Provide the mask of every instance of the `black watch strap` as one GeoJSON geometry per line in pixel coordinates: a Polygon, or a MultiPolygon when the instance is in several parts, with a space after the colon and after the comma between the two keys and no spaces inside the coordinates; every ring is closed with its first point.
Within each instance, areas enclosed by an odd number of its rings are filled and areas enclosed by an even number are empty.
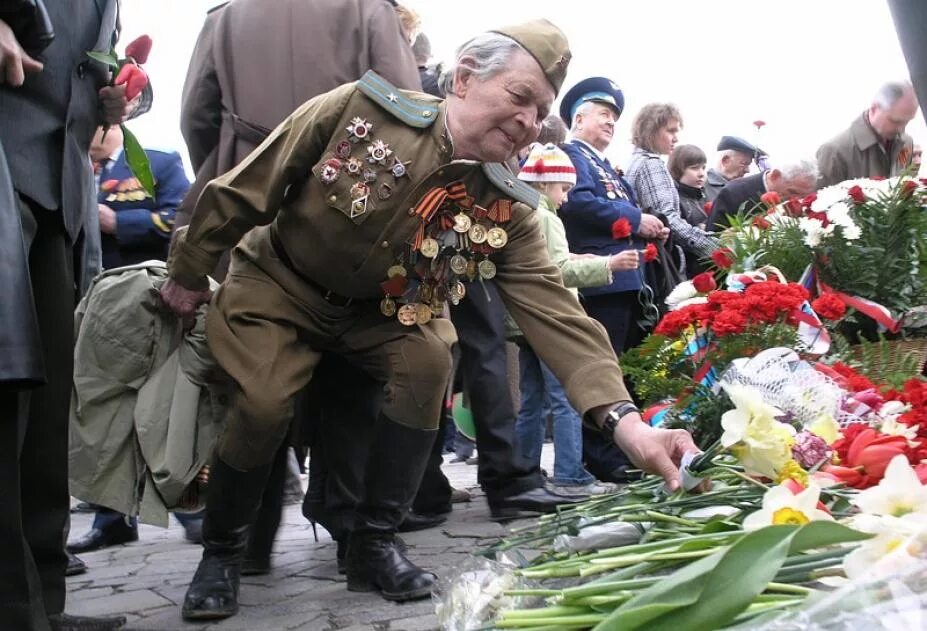
{"type": "Polygon", "coordinates": [[[613,440],[614,431],[621,418],[631,413],[640,413],[640,411],[634,403],[630,402],[623,402],[607,413],[606,417],[601,429],[602,434],[610,441],[613,440]]]}

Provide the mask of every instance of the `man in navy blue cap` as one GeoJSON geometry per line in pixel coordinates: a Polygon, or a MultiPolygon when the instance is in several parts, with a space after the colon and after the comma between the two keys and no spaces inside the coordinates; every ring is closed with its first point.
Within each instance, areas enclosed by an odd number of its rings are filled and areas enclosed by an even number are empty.
{"type": "MultiPolygon", "coordinates": [[[[592,77],[582,81],[568,91],[561,102],[560,115],[570,128],[571,140],[562,146],[576,169],[578,180],[558,212],[564,223],[571,252],[609,257],[630,249],[642,250],[645,245],[644,239],[665,239],[670,232],[656,216],[645,213],[638,207],[632,187],[603,154],[613,139],[615,124],[625,105],[621,89],[605,77],[592,77]]],[[[643,287],[641,269],[613,273],[610,284],[581,290],[585,311],[604,326],[616,355],[620,355],[637,337],[633,332],[640,307],[638,297],[643,287]]],[[[624,482],[628,461],[612,442],[605,440],[596,432],[584,427],[583,437],[584,457],[587,468],[601,481],[624,482]]]]}
{"type": "Polygon", "coordinates": [[[749,142],[739,137],[733,136],[723,136],[719,142],[716,150],[720,152],[717,167],[708,170],[705,192],[708,200],[712,203],[726,184],[747,174],[752,161],[765,153],[749,142]]]}

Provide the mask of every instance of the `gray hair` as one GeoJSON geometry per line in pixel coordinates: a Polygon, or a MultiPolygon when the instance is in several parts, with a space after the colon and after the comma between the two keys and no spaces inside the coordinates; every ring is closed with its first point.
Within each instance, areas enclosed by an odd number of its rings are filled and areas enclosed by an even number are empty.
{"type": "Polygon", "coordinates": [[[573,113],[570,131],[572,132],[575,128],[577,123],[577,118],[578,116],[587,114],[593,107],[597,105],[601,105],[602,104],[595,101],[585,101],[575,108],[575,112],[573,113]]]}
{"type": "Polygon", "coordinates": [[[485,80],[505,69],[510,58],[515,51],[523,48],[518,42],[502,34],[489,32],[479,35],[465,43],[457,50],[455,61],[442,72],[439,82],[440,87],[445,94],[450,95],[454,94],[453,88],[455,72],[461,65],[462,58],[469,57],[473,59],[475,63],[464,64],[478,80],[485,80]]]}
{"type": "Polygon", "coordinates": [[[814,158],[801,157],[791,158],[786,158],[775,161],[774,167],[779,170],[785,180],[801,179],[805,178],[817,181],[819,174],[817,162],[814,158]]]}
{"type": "Polygon", "coordinates": [[[880,87],[873,98],[873,103],[883,110],[887,110],[893,106],[907,93],[913,93],[913,87],[911,83],[906,81],[900,82],[890,82],[886,83],[880,87]]]}

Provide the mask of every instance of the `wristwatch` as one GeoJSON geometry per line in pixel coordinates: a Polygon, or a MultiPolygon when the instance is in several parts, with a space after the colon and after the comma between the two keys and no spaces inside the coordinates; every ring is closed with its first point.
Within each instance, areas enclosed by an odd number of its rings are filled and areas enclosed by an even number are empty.
{"type": "Polygon", "coordinates": [[[639,408],[632,402],[627,401],[621,403],[608,412],[601,428],[602,434],[610,441],[614,440],[614,431],[619,421],[625,416],[631,413],[640,413],[639,408]]]}

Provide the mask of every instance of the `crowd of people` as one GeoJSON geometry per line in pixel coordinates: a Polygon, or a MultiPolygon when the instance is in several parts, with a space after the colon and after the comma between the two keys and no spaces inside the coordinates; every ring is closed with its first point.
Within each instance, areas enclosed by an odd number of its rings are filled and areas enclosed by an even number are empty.
{"type": "Polygon", "coordinates": [[[231,0],[207,14],[184,80],[181,127],[196,177],[188,181],[177,153],[146,150],[156,189],[147,191],[129,167],[117,124],[148,109],[151,89],[132,99],[86,51],[110,51],[118,35],[118,0],[98,0],[78,10],[62,0],[31,0],[0,14],[0,205],[4,330],[0,334],[0,400],[5,498],[0,570],[0,617],[21,629],[118,629],[126,621],[65,615],[64,573],[87,569],[67,552],[68,481],[97,512],[90,532],[69,538],[68,552],[77,553],[137,540],[137,515],[154,505],[173,511],[203,555],[181,607],[186,620],[221,619],[237,613],[240,574],[268,574],[293,447],[309,470],[302,514],[331,533],[349,591],[376,591],[395,602],[427,597],[438,577],[410,561],[396,533],[435,526],[469,493],[452,487],[441,470],[454,393],[463,392],[476,426],[478,478],[495,521],[539,514],[613,489],[640,469],[660,474],[675,489],[681,456],[696,449],[688,433],[644,424],[616,358],[649,335],[674,284],[705,269],[730,215],[751,211],[766,191],[801,198],[823,185],[855,177],[887,177],[909,170],[920,155],[904,130],[919,108],[910,83],[887,83],[847,131],[822,145],[816,158],[780,159],[733,135],[720,138],[714,167],[701,147],[677,144],[684,116],[672,103],[650,103],[639,110],[632,124],[633,155],[624,172],[606,156],[624,109],[624,93],[611,77],[586,77],[565,90],[557,114],[550,112],[572,59],[566,36],[552,23],[540,19],[479,34],[463,43],[448,67],[430,65],[430,45],[414,12],[389,0],[231,0]],[[521,401],[512,401],[505,342],[517,344],[521,401]],[[550,422],[556,456],[552,472],[542,472],[539,455],[550,422]],[[300,38],[267,38],[275,32],[299,32],[300,38]]]}

